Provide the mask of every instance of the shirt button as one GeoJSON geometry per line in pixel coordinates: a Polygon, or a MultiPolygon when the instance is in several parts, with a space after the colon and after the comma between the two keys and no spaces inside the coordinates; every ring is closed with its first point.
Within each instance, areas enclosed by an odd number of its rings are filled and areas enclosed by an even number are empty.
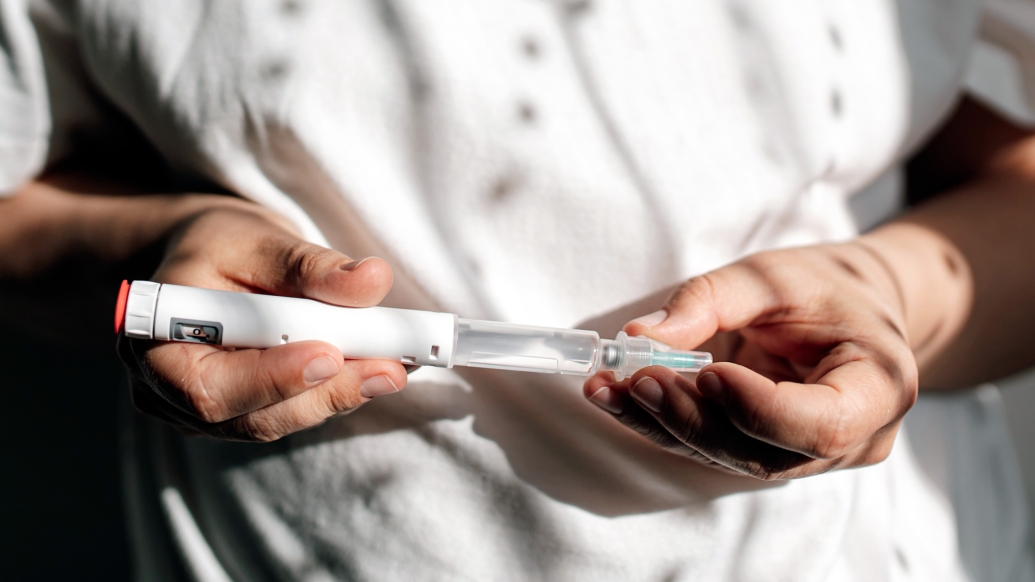
{"type": "Polygon", "coordinates": [[[517,111],[519,120],[526,125],[532,125],[536,123],[538,119],[538,113],[536,108],[531,102],[525,101],[519,101],[517,105],[517,111]]]}
{"type": "Polygon", "coordinates": [[[534,37],[528,36],[521,41],[521,51],[529,60],[534,61],[538,60],[542,54],[542,50],[539,42],[534,37]]]}
{"type": "Polygon", "coordinates": [[[566,15],[570,17],[581,16],[587,13],[592,8],[592,4],[591,0],[569,0],[563,4],[566,15]]]}
{"type": "Polygon", "coordinates": [[[839,51],[843,51],[843,42],[841,34],[837,26],[831,23],[828,27],[828,33],[831,44],[839,51]]]}
{"type": "Polygon", "coordinates": [[[280,10],[283,15],[288,16],[295,16],[300,14],[303,8],[301,0],[283,0],[280,4],[280,10]]]}

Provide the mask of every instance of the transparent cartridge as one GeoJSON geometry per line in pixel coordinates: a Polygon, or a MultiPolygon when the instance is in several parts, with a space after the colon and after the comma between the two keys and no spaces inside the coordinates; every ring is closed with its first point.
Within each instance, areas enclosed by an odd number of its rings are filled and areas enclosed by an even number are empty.
{"type": "Polygon", "coordinates": [[[713,362],[710,353],[673,350],[660,342],[641,337],[630,337],[621,331],[614,340],[601,339],[595,331],[538,327],[486,321],[457,319],[457,341],[453,364],[458,365],[519,371],[581,375],[591,375],[599,371],[612,371],[619,380],[644,367],[656,365],[665,366],[677,371],[694,372],[713,362]]]}

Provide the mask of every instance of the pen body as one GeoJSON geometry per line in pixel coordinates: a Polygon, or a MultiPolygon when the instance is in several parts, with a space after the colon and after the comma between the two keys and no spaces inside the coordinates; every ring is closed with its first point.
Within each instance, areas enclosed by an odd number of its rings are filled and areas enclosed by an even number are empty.
{"type": "Polygon", "coordinates": [[[424,366],[451,367],[456,344],[457,318],[452,314],[380,307],[362,308],[346,308],[306,299],[224,291],[138,281],[130,286],[125,303],[125,331],[127,336],[146,339],[203,343],[239,348],[267,348],[291,342],[317,340],[333,344],[349,359],[386,359],[424,366]]]}

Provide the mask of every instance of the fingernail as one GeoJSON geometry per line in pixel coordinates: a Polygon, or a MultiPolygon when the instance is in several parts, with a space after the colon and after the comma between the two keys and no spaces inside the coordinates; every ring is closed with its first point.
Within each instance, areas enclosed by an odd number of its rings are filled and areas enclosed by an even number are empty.
{"type": "Polygon", "coordinates": [[[620,396],[608,386],[603,386],[590,396],[590,401],[600,408],[612,414],[616,415],[622,413],[622,402],[620,396]]]}
{"type": "Polygon", "coordinates": [[[698,390],[707,398],[721,402],[725,402],[727,398],[728,390],[724,381],[716,373],[708,372],[698,376],[696,382],[698,390]]]}
{"type": "Polygon", "coordinates": [[[368,379],[363,382],[360,389],[360,395],[366,398],[373,398],[384,395],[394,393],[400,390],[388,376],[383,375],[379,375],[368,379]]]}
{"type": "Polygon", "coordinates": [[[355,260],[341,266],[341,270],[348,271],[352,271],[356,269],[360,265],[370,257],[359,260],[355,260]]]}
{"type": "Polygon", "coordinates": [[[664,393],[659,383],[654,379],[646,375],[638,381],[633,387],[631,391],[631,395],[638,403],[654,412],[660,412],[664,401],[664,393]]]}
{"type": "Polygon", "coordinates": [[[338,360],[329,356],[323,356],[312,361],[305,367],[303,375],[306,382],[311,383],[324,381],[336,375],[340,370],[340,366],[338,360]]]}
{"type": "Polygon", "coordinates": [[[668,312],[663,309],[635,319],[631,323],[636,323],[648,327],[656,326],[664,321],[668,316],[668,312]]]}

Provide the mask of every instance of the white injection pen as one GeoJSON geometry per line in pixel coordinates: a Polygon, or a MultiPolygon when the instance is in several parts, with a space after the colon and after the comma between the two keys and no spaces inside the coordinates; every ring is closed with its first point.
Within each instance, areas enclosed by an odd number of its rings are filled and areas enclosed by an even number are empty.
{"type": "Polygon", "coordinates": [[[599,371],[612,371],[619,380],[646,366],[661,365],[679,371],[694,372],[713,362],[710,353],[674,350],[660,342],[619,332],[615,340],[601,339],[595,331],[538,327],[460,318],[453,314],[381,307],[347,308],[305,299],[205,289],[144,281],[123,282],[116,309],[115,328],[131,338],[203,343],[239,348],[267,348],[291,342],[317,340],[332,343],[348,359],[386,359],[414,365],[450,368],[456,365],[519,371],[589,376],[599,371]]]}

